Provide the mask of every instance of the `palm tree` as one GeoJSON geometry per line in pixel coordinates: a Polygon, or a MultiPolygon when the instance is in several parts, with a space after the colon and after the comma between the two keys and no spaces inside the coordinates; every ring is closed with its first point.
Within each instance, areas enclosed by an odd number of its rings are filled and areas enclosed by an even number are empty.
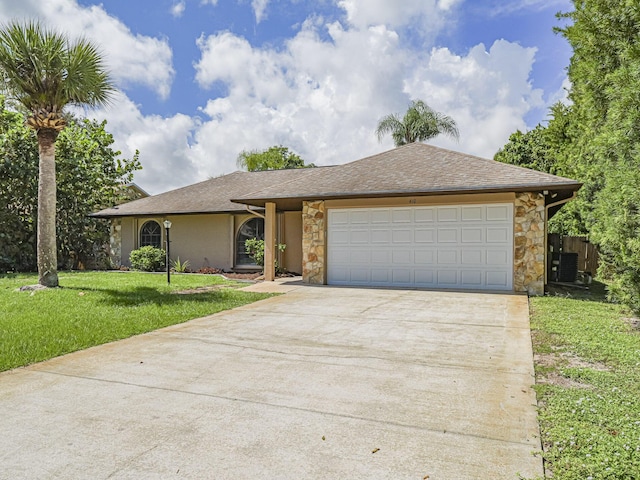
{"type": "Polygon", "coordinates": [[[39,172],[37,238],[37,259],[39,284],[49,287],[58,287],[56,237],[56,201],[55,144],[58,134],[66,126],[62,110],[68,105],[96,107],[108,103],[114,87],[104,66],[102,58],[96,47],[85,39],[71,41],[63,35],[44,28],[37,22],[20,23],[13,22],[0,27],[0,89],[26,110],[27,124],[35,130],[39,148],[39,172]]]}
{"type": "Polygon", "coordinates": [[[379,121],[376,132],[379,142],[387,134],[391,134],[396,147],[415,142],[422,142],[435,137],[440,134],[445,134],[457,140],[459,139],[459,132],[455,121],[450,117],[434,110],[421,100],[413,100],[403,118],[401,119],[398,114],[390,114],[384,117],[379,121]]]}

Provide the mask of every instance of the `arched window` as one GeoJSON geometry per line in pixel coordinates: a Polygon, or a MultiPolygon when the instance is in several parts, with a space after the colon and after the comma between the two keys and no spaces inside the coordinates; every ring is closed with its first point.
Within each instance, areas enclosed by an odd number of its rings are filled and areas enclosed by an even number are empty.
{"type": "Polygon", "coordinates": [[[235,262],[236,266],[256,266],[255,261],[246,253],[245,246],[245,240],[255,238],[260,240],[264,240],[264,220],[261,218],[251,218],[240,227],[236,236],[236,249],[235,262]]]}
{"type": "Polygon", "coordinates": [[[143,225],[140,231],[140,247],[146,246],[150,245],[161,249],[161,241],[162,237],[160,225],[154,221],[146,221],[143,225]]]}

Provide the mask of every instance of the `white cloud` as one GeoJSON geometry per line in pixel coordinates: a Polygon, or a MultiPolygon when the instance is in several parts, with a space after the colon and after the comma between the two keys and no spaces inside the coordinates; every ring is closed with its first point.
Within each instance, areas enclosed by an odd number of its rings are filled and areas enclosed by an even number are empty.
{"type": "Polygon", "coordinates": [[[569,11],[573,10],[571,0],[497,0],[487,5],[483,6],[489,10],[493,16],[507,15],[523,11],[533,11],[535,12],[552,9],[556,11],[569,11]]]}
{"type": "Polygon", "coordinates": [[[113,134],[116,148],[127,158],[132,158],[136,150],[140,151],[139,159],[144,169],[135,173],[135,181],[148,191],[153,194],[191,183],[200,178],[206,178],[206,172],[200,170],[193,162],[190,142],[194,130],[198,124],[198,120],[183,114],[177,114],[170,117],[163,117],[156,115],[144,116],[136,105],[123,94],[118,94],[111,105],[105,109],[94,112],[91,116],[108,119],[107,130],[113,134]]]}
{"type": "Polygon", "coordinates": [[[455,5],[459,4],[463,0],[404,0],[400,2],[391,2],[387,0],[338,0],[337,5],[344,10],[349,24],[361,29],[374,25],[385,25],[390,28],[396,28],[409,25],[419,25],[422,34],[428,38],[433,37],[444,25],[449,13],[455,5]]]}
{"type": "Polygon", "coordinates": [[[22,0],[18,2],[0,2],[0,18],[37,18],[49,26],[72,35],[84,36],[97,43],[105,55],[106,62],[116,82],[123,87],[134,84],[140,84],[152,89],[162,98],[166,98],[169,94],[174,74],[172,63],[172,52],[166,39],[159,39],[135,34],[121,21],[107,14],[102,6],[82,7],[73,0],[22,0]]]}
{"type": "Polygon", "coordinates": [[[257,24],[262,23],[260,22],[266,18],[265,12],[269,2],[269,0],[252,0],[251,4],[254,12],[257,24]]]}
{"type": "MultiPolygon", "coordinates": [[[[343,20],[328,23],[320,16],[309,17],[295,36],[278,46],[253,47],[247,39],[227,31],[202,36],[196,41],[201,54],[194,66],[197,87],[225,92],[221,98],[211,98],[200,109],[201,118],[179,114],[164,117],[156,115],[146,116],[123,93],[112,107],[95,114],[107,118],[118,148],[129,158],[139,148],[144,169],[135,180],[152,194],[236,170],[235,159],[240,150],[266,148],[279,143],[289,147],[309,162],[323,165],[347,162],[393,147],[390,138],[379,144],[374,133],[378,120],[387,113],[403,113],[411,99],[419,98],[456,120],[462,133],[459,145],[443,136],[432,143],[490,158],[514,130],[525,128],[524,116],[532,109],[543,106],[542,92],[533,88],[529,77],[537,50],[501,40],[487,48],[480,44],[461,54],[445,48],[434,48],[432,42],[453,17],[462,0],[408,0],[396,3],[385,0],[335,0],[345,14],[343,20]],[[406,35],[418,25],[422,27],[422,48],[407,47],[406,35]]],[[[118,20],[107,15],[101,7],[79,7],[73,0],[21,1],[22,12],[34,12],[52,25],[63,26],[73,33],[87,28],[87,35],[104,46],[122,84],[135,83],[147,85],[162,95],[168,94],[172,79],[171,54],[167,40],[135,35],[118,20]]],[[[268,0],[255,0],[252,5],[258,23],[268,5],[268,0]]],[[[0,1],[0,16],[17,9],[0,1]]],[[[215,5],[217,0],[201,1],[215,5]]]]}
{"type": "Polygon", "coordinates": [[[171,7],[170,11],[173,17],[178,18],[182,16],[186,8],[186,4],[184,0],[183,0],[176,3],[171,7]]]}
{"type": "Polygon", "coordinates": [[[542,91],[532,87],[529,77],[536,53],[536,48],[528,48],[503,40],[497,40],[487,52],[483,44],[475,46],[464,56],[455,55],[446,48],[434,48],[426,61],[416,68],[406,80],[405,90],[411,98],[421,98],[434,108],[453,117],[458,124],[461,136],[459,145],[446,137],[439,137],[432,143],[491,158],[512,132],[518,129],[526,129],[524,117],[531,109],[543,106],[542,91]]]}
{"type": "Polygon", "coordinates": [[[532,88],[529,77],[536,51],[504,40],[495,42],[488,51],[480,44],[464,55],[457,55],[445,48],[435,48],[426,52],[406,51],[402,45],[397,32],[383,25],[377,25],[366,28],[346,28],[338,22],[325,25],[331,40],[322,40],[316,23],[311,21],[280,50],[252,47],[246,39],[227,32],[200,38],[201,59],[196,65],[196,80],[204,89],[222,82],[228,90],[228,96],[209,101],[202,111],[208,117],[194,134],[194,162],[202,169],[211,168],[211,173],[234,171],[236,155],[243,149],[264,148],[279,143],[292,148],[308,161],[321,165],[343,163],[392,147],[391,138],[378,145],[374,132],[378,119],[388,113],[405,111],[410,99],[421,98],[436,109],[452,116],[459,124],[462,138],[459,145],[443,137],[433,143],[491,158],[515,129],[525,127],[524,116],[530,109],[542,106],[542,92],[532,88]]]}

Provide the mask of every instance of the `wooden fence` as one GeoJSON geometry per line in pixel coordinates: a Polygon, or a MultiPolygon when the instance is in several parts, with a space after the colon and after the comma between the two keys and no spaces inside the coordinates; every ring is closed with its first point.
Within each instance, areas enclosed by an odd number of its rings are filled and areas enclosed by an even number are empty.
{"type": "Polygon", "coordinates": [[[554,251],[558,251],[558,247],[561,247],[561,251],[565,253],[578,253],[578,270],[584,272],[589,272],[595,277],[599,264],[599,255],[595,245],[589,242],[588,237],[576,236],[561,236],[557,234],[549,234],[549,245],[554,247],[554,251]]]}

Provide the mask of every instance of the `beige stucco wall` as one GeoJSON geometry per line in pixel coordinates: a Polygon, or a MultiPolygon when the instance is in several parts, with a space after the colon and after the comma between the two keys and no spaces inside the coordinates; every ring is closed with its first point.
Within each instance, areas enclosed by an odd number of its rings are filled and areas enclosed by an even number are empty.
{"type": "MultiPolygon", "coordinates": [[[[165,235],[163,223],[167,218],[173,223],[170,231],[171,247],[170,253],[173,261],[179,257],[181,261],[189,260],[191,270],[196,270],[205,267],[213,267],[228,270],[234,269],[235,253],[235,237],[242,224],[255,216],[248,214],[203,214],[201,215],[177,215],[165,217],[155,217],[125,218],[112,220],[111,256],[114,266],[130,266],[129,257],[132,250],[138,248],[140,230],[146,221],[153,220],[159,223],[162,229],[162,248],[165,248],[165,235]],[[116,265],[118,258],[120,263],[116,265]]],[[[302,272],[302,212],[287,212],[279,215],[281,237],[278,241],[287,245],[282,257],[283,266],[289,271],[298,273],[302,272]]]]}
{"type": "Polygon", "coordinates": [[[302,212],[284,212],[279,216],[280,226],[280,237],[279,242],[286,244],[286,250],[281,254],[282,264],[286,271],[299,274],[302,274],[302,212]]]}
{"type": "Polygon", "coordinates": [[[153,220],[159,223],[162,229],[162,248],[165,248],[165,240],[163,222],[168,218],[172,223],[170,234],[171,244],[170,253],[173,260],[179,257],[181,261],[189,260],[191,269],[196,270],[206,266],[227,269],[232,268],[232,246],[230,214],[217,214],[215,215],[190,215],[159,217],[123,218],[121,226],[121,259],[123,265],[130,266],[129,257],[132,250],[138,248],[140,227],[148,220],[153,220]]]}
{"type": "Polygon", "coordinates": [[[197,215],[169,216],[168,218],[172,223],[170,234],[171,243],[170,254],[173,260],[179,257],[181,261],[189,260],[191,269],[196,270],[203,267],[214,267],[224,269],[232,268],[230,251],[232,250],[231,238],[229,234],[230,222],[230,214],[217,214],[215,215],[197,215]]]}

